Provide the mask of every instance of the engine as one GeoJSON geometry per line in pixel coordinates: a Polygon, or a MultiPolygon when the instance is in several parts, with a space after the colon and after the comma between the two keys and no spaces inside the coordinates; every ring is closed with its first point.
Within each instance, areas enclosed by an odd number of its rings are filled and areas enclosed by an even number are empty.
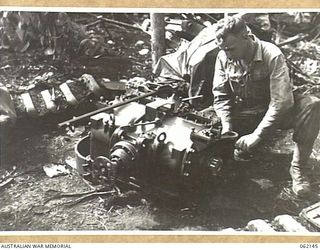
{"type": "Polygon", "coordinates": [[[94,183],[103,185],[111,188],[118,182],[125,183],[138,188],[148,188],[155,192],[159,192],[174,196],[178,196],[195,190],[205,182],[219,177],[230,159],[233,155],[234,143],[238,136],[235,132],[221,135],[221,127],[219,119],[215,116],[213,110],[209,108],[205,110],[197,111],[188,105],[189,98],[180,98],[172,91],[156,91],[148,93],[137,90],[129,94],[118,97],[105,108],[103,112],[98,112],[90,117],[90,134],[81,140],[76,146],[77,161],[79,172],[94,183]]]}

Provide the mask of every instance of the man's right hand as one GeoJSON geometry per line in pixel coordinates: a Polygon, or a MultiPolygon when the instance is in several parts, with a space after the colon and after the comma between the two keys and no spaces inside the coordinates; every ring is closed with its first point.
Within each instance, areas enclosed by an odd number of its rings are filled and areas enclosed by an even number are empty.
{"type": "Polygon", "coordinates": [[[235,146],[236,148],[241,150],[242,151],[249,152],[262,140],[261,137],[254,133],[250,133],[252,134],[245,135],[240,137],[235,144],[235,146]]]}

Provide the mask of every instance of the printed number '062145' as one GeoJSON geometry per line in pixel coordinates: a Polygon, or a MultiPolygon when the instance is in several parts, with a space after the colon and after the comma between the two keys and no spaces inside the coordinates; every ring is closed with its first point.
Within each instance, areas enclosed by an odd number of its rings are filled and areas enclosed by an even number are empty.
{"type": "Polygon", "coordinates": [[[301,245],[300,243],[300,248],[303,249],[318,249],[318,244],[310,243],[302,243],[301,245]]]}

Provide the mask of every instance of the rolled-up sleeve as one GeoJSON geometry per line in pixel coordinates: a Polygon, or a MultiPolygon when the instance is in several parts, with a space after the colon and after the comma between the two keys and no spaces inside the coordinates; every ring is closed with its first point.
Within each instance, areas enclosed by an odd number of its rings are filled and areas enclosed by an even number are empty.
{"type": "Polygon", "coordinates": [[[221,119],[222,123],[227,122],[231,123],[232,96],[230,92],[230,88],[228,86],[228,80],[226,75],[225,70],[227,59],[225,53],[222,51],[220,51],[217,56],[215,67],[215,72],[213,82],[214,107],[216,113],[219,118],[221,119]]]}
{"type": "Polygon", "coordinates": [[[269,59],[268,65],[270,73],[270,102],[267,111],[262,120],[254,132],[258,136],[262,137],[269,132],[272,127],[276,124],[283,115],[285,113],[292,107],[294,103],[292,89],[292,84],[290,80],[288,67],[287,67],[283,53],[269,59]]]}

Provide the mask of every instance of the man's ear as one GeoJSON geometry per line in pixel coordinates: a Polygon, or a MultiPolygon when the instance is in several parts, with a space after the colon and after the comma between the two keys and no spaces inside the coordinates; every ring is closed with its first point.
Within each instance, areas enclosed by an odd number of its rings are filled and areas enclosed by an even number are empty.
{"type": "Polygon", "coordinates": [[[247,40],[248,38],[249,40],[249,35],[247,31],[243,31],[241,34],[241,37],[247,40]]]}

